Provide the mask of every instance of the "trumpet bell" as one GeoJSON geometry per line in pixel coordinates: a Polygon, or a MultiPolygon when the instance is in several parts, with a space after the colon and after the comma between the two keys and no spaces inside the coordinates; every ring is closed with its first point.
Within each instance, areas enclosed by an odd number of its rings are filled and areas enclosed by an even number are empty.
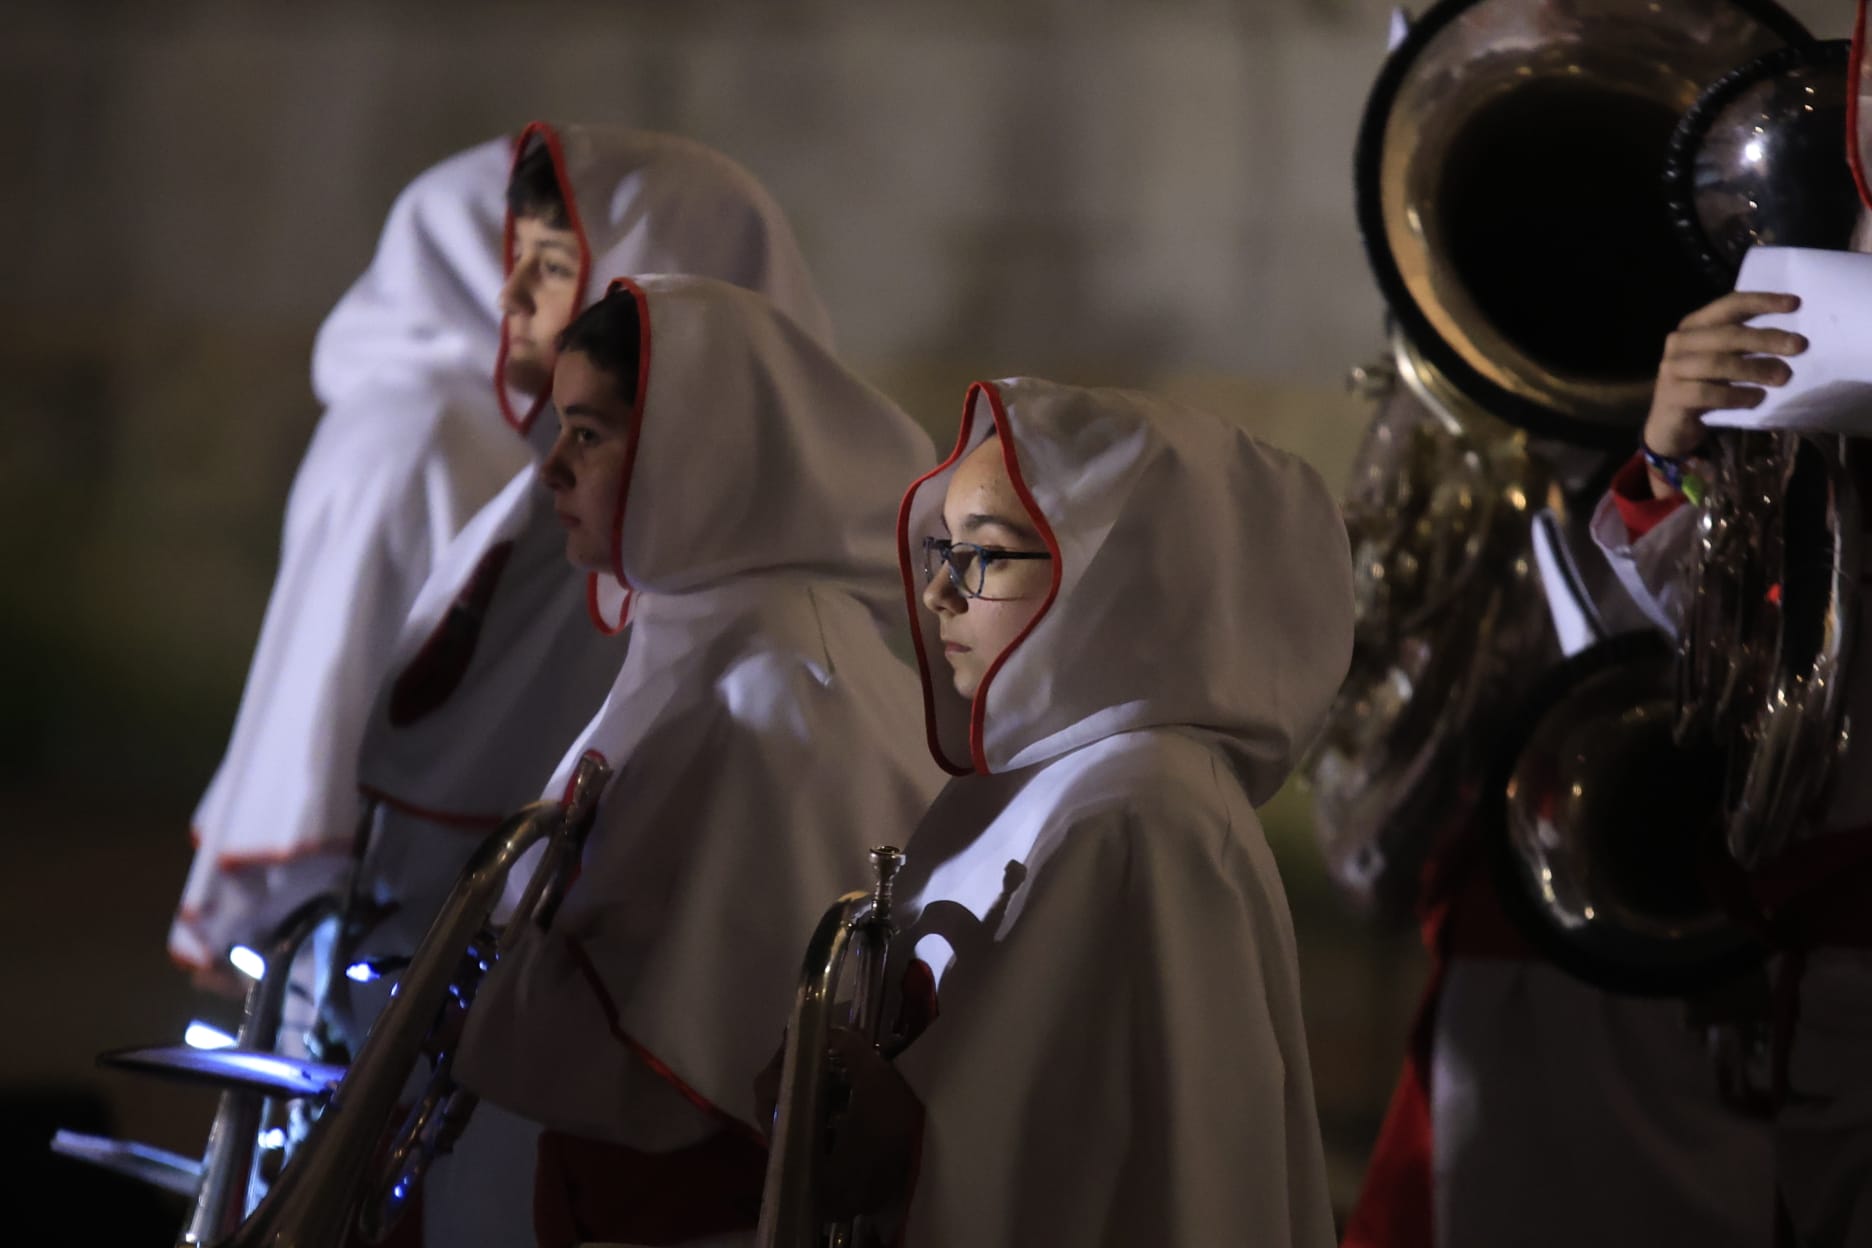
{"type": "Polygon", "coordinates": [[[1548,673],[1530,697],[1486,790],[1485,829],[1505,908],[1536,947],[1578,977],[1613,991],[1644,995],[1684,995],[1734,977],[1762,956],[1750,932],[1730,918],[1722,900],[1734,870],[1720,854],[1722,756],[1712,749],[1677,745],[1674,655],[1661,638],[1647,633],[1622,635],[1587,649],[1548,673]]]}
{"type": "Polygon", "coordinates": [[[1384,66],[1368,101],[1357,143],[1355,177],[1359,224],[1373,272],[1404,334],[1421,353],[1426,384],[1450,403],[1472,405],[1546,438],[1609,448],[1628,446],[1644,412],[1661,341],[1684,315],[1705,300],[1704,277],[1676,240],[1661,180],[1672,133],[1706,86],[1739,64],[1806,36],[1798,21],[1763,0],[1443,0],[1417,21],[1384,66]]]}

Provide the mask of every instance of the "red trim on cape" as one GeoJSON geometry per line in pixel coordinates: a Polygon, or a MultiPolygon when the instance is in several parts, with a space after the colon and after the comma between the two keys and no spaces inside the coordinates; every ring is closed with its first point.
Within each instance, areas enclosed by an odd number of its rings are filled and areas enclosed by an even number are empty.
{"type": "Polygon", "coordinates": [[[994,676],[1046,616],[1058,595],[1063,573],[1063,556],[1055,534],[1032,494],[1020,469],[1012,428],[996,382],[978,381],[971,384],[965,396],[962,424],[954,451],[941,464],[912,483],[899,507],[898,530],[900,569],[906,593],[906,604],[924,697],[926,728],[931,754],[940,767],[951,775],[990,774],[983,737],[986,697],[994,676]],[[921,627],[921,597],[911,563],[909,525],[911,505],[923,485],[953,467],[969,448],[977,394],[986,397],[1013,488],[1035,524],[1051,556],[1051,578],[1047,596],[1033,618],[990,664],[972,699],[969,716],[969,764],[966,768],[951,761],[942,749],[936,716],[931,667],[921,627]]]}
{"type": "Polygon", "coordinates": [[[1638,541],[1682,507],[1686,500],[1680,495],[1659,499],[1651,491],[1648,466],[1641,453],[1634,453],[1633,457],[1615,473],[1607,492],[1628,531],[1630,540],[1638,541]]]}
{"type": "Polygon", "coordinates": [[[1868,25],[1868,10],[1872,8],[1872,0],[1860,0],[1855,21],[1848,67],[1848,89],[1846,106],[1846,137],[1848,162],[1863,206],[1872,212],[1872,189],[1864,163],[1864,149],[1861,131],[1860,101],[1865,85],[1865,60],[1868,25]]]}
{"type": "Polygon", "coordinates": [[[373,786],[359,783],[360,795],[396,810],[439,825],[459,830],[474,832],[488,832],[499,826],[504,816],[471,814],[430,809],[373,786]]]}
{"type": "Polygon", "coordinates": [[[587,578],[587,612],[598,629],[607,636],[621,632],[629,620],[635,592],[623,568],[622,546],[624,521],[644,421],[653,345],[650,310],[646,292],[631,278],[617,278],[610,283],[605,293],[606,298],[620,291],[628,291],[635,302],[639,326],[638,365],[628,429],[628,440],[620,473],[620,484],[612,528],[611,543],[612,572],[625,593],[623,608],[615,625],[604,619],[598,607],[598,588],[595,574],[587,578]]]}
{"type": "Polygon", "coordinates": [[[921,594],[910,554],[909,524],[912,506],[920,490],[930,481],[955,465],[966,449],[973,422],[973,386],[964,405],[961,427],[955,447],[946,459],[910,484],[900,504],[897,524],[900,572],[905,592],[905,604],[923,697],[927,743],[933,759],[944,772],[956,776],[969,775],[969,769],[948,759],[942,748],[936,714],[930,663],[925,644],[921,619],[921,594]]]}
{"type": "Polygon", "coordinates": [[[1433,1217],[1435,1186],[1430,1081],[1435,1016],[1446,968],[1442,957],[1437,958],[1412,1026],[1404,1064],[1372,1152],[1356,1204],[1347,1221],[1340,1248],[1434,1248],[1433,1217]]]}
{"type": "MultiPolygon", "coordinates": [[[[578,239],[580,251],[579,287],[574,310],[583,310],[592,264],[590,245],[566,169],[561,141],[552,123],[534,120],[526,126],[515,141],[509,183],[531,139],[537,136],[548,150],[570,226],[578,239]]],[[[505,378],[509,339],[506,317],[503,313],[493,381],[497,400],[504,419],[522,437],[527,436],[550,395],[550,391],[537,396],[524,416],[516,416],[511,407],[505,378]]],[[[510,210],[504,214],[503,235],[503,283],[512,274],[514,227],[513,215],[510,210]]]]}
{"type": "Polygon", "coordinates": [[[1431,956],[1431,969],[1408,1036],[1404,1062],[1373,1149],[1356,1204],[1347,1222],[1340,1248],[1433,1248],[1435,1183],[1431,1078],[1436,1016],[1450,961],[1454,958],[1530,959],[1536,954],[1502,909],[1492,874],[1479,859],[1476,827],[1471,820],[1447,851],[1425,863],[1420,889],[1420,925],[1423,944],[1431,956]]]}
{"type": "Polygon", "coordinates": [[[1013,488],[1032,519],[1051,555],[1051,577],[1047,595],[1040,608],[1026,626],[988,666],[972,700],[970,718],[970,743],[971,759],[977,772],[988,775],[991,771],[985,755],[984,726],[987,695],[992,681],[1012,655],[1047,615],[1057,597],[1063,574],[1063,556],[1057,539],[1047,519],[1035,501],[1020,469],[1013,431],[997,386],[993,383],[977,383],[971,390],[971,395],[978,389],[988,397],[994,422],[1002,442],[1003,457],[1013,488]]]}
{"type": "Polygon", "coordinates": [[[768,1144],[765,1136],[756,1128],[719,1107],[675,1073],[674,1069],[627,1033],[622,1026],[619,1011],[582,942],[577,937],[567,937],[565,944],[576,966],[593,992],[613,1036],[654,1074],[666,1082],[693,1105],[728,1128],[756,1143],[765,1151],[768,1144]]]}
{"type": "Polygon", "coordinates": [[[486,548],[462,582],[416,653],[392,675],[385,717],[393,730],[411,726],[443,707],[460,687],[473,661],[489,609],[516,546],[516,540],[509,537],[486,548]]]}
{"type": "Polygon", "coordinates": [[[606,621],[599,604],[599,579],[602,574],[593,572],[587,575],[586,600],[588,615],[600,632],[607,636],[615,636],[623,632],[629,621],[635,593],[627,586],[623,586],[624,597],[618,620],[615,626],[606,621]]]}
{"type": "MultiPolygon", "coordinates": [[[[317,842],[307,846],[262,853],[221,855],[214,859],[216,869],[238,870],[279,865],[305,857],[331,852],[349,845],[348,839],[317,842]]],[[[189,839],[192,848],[199,852],[204,847],[205,837],[197,826],[191,825],[189,839]]],[[[198,916],[201,911],[193,911],[198,916]]]]}

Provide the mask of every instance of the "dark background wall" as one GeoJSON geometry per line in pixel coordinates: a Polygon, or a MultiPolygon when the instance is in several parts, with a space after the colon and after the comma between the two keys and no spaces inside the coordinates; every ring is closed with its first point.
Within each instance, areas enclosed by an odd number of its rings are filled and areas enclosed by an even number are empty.
{"type": "MultiPolygon", "coordinates": [[[[339,0],[314,6],[6,0],[0,17],[0,227],[0,673],[0,933],[9,1024],[0,1028],[0,1095],[86,1094],[133,1134],[191,1152],[199,1146],[208,1097],[94,1070],[97,1050],[176,1035],[200,1003],[163,956],[163,937],[188,859],[187,817],[220,752],[274,564],[285,488],[317,414],[305,373],[312,331],[365,261],[391,197],[410,176],[442,155],[540,116],[668,128],[722,147],[762,176],[792,217],[854,364],[945,437],[968,379],[1021,372],[1161,388],[1224,411],[1309,457],[1338,480],[1365,416],[1339,379],[1378,345],[1381,314],[1351,222],[1350,149],[1365,91],[1384,51],[1387,7],[1376,0],[965,0],[904,6],[697,0],[682,5],[339,0]]],[[[1351,1195],[1393,1071],[1421,968],[1408,936],[1377,937],[1342,916],[1320,878],[1302,794],[1286,793],[1268,813],[1302,931],[1311,1042],[1338,1195],[1351,1195]]],[[[1823,35],[1844,34],[1845,0],[1801,0],[1791,6],[1823,35]]],[[[14,1143],[41,1133],[40,1119],[19,1108],[6,1115],[14,1143]]]]}

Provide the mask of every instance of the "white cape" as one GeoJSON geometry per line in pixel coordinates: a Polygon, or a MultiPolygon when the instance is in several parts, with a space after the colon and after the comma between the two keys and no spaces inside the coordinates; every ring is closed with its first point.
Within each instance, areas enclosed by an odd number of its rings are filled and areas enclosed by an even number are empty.
{"type": "Polygon", "coordinates": [[[932,750],[956,774],[911,840],[899,894],[906,899],[893,964],[926,963],[936,982],[936,1017],[896,1060],[927,1115],[903,1242],[913,1245],[1331,1245],[1333,1230],[1303,1026],[1292,918],[1254,807],[1271,796],[1320,722],[1350,660],[1351,574],[1344,524],[1325,487],[1307,466],[1218,421],[1143,396],[1018,379],[972,389],[955,455],[906,498],[900,538],[908,607],[917,614],[932,750]],[[993,431],[1053,558],[1054,590],[1036,621],[998,660],[968,704],[928,659],[939,652],[932,616],[918,609],[911,555],[937,521],[951,468],[993,431]]]}
{"type": "Polygon", "coordinates": [[[570,750],[546,793],[558,795],[576,759],[595,751],[613,767],[577,879],[553,925],[504,956],[473,1006],[458,1068],[465,1082],[488,1099],[560,1131],[664,1150],[721,1127],[754,1133],[753,1079],[778,1045],[804,944],[823,909],[866,874],[866,847],[902,837],[934,792],[937,776],[920,747],[914,676],[890,652],[880,626],[898,586],[891,532],[899,483],[931,460],[927,440],[898,409],[846,372],[814,338],[757,296],[699,278],[651,278],[634,285],[644,329],[640,357],[647,372],[613,575],[631,589],[631,649],[600,712],[570,750]]]}
{"type": "Polygon", "coordinates": [[[358,816],[353,767],[364,724],[398,630],[443,547],[525,458],[524,449],[504,426],[486,379],[497,349],[500,227],[509,143],[498,139],[447,160],[416,179],[392,207],[373,264],[338,304],[320,331],[313,358],[314,387],[327,407],[297,474],[288,503],[280,565],[226,755],[193,818],[196,854],[170,937],[171,954],[187,966],[217,963],[233,942],[255,942],[300,902],[339,883],[358,816]]]}
{"type": "MultiPolygon", "coordinates": [[[[623,659],[625,639],[591,627],[587,578],[568,564],[550,495],[527,468],[451,543],[400,630],[388,678],[378,688],[357,761],[356,782],[379,809],[360,887],[381,902],[398,904],[402,913],[372,937],[372,952],[407,952],[476,843],[506,815],[535,797],[567,747],[597,710],[623,659]]],[[[724,156],[690,140],[616,127],[531,124],[513,150],[540,142],[550,150],[584,256],[581,306],[599,298],[613,280],[641,273],[680,272],[712,277],[763,292],[822,341],[830,341],[830,327],[784,215],[756,179],[724,156]]],[[[557,433],[543,398],[526,401],[497,386],[506,416],[541,453],[557,433]]]]}

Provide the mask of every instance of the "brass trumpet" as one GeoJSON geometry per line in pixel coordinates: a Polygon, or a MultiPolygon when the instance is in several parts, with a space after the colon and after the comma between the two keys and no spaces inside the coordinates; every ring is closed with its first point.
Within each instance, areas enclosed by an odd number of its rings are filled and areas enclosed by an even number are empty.
{"type": "MultiPolygon", "coordinates": [[[[184,1248],[213,1243],[241,1224],[252,1208],[257,1188],[255,1172],[266,1105],[264,1094],[251,1089],[229,1088],[221,1094],[204,1153],[202,1178],[189,1217],[177,1242],[184,1248]]],[[[340,918],[340,900],[335,894],[323,894],[304,903],[283,921],[263,952],[265,963],[262,975],[249,984],[236,1044],[247,1050],[275,1049],[289,991],[293,964],[301,950],[322,928],[340,918]]]]}
{"type": "MultiPolygon", "coordinates": [[[[512,869],[535,843],[547,845],[506,931],[528,922],[547,927],[569,883],[609,770],[590,756],[579,762],[566,802],[535,802],[508,818],[476,851],[399,981],[397,993],[373,1025],[361,1049],[304,1142],[249,1218],[222,1243],[228,1248],[319,1248],[341,1241],[366,1192],[371,1162],[407,1080],[451,994],[470,995],[492,966],[505,939],[489,939],[488,924],[512,869]]],[[[369,1189],[381,1203],[363,1213],[365,1227],[375,1235],[388,1231],[432,1154],[427,1150],[443,1138],[420,1111],[405,1125],[393,1154],[403,1159],[392,1174],[369,1189]]],[[[459,1098],[450,1073],[452,1052],[436,1057],[423,1105],[442,1107],[453,1128],[463,1125],[473,1102],[459,1098]]]]}
{"type": "Polygon", "coordinates": [[[830,1066],[828,1041],[839,1014],[837,996],[849,957],[857,956],[853,988],[844,1016],[846,1024],[876,1046],[882,1039],[886,962],[894,933],[893,882],[906,857],[894,846],[882,846],[869,851],[875,874],[874,890],[848,892],[826,911],[809,942],[788,1029],[757,1239],[762,1248],[853,1248],[866,1242],[864,1220],[834,1222],[822,1216],[819,1207],[820,1162],[834,1114],[836,1077],[830,1066]]]}

